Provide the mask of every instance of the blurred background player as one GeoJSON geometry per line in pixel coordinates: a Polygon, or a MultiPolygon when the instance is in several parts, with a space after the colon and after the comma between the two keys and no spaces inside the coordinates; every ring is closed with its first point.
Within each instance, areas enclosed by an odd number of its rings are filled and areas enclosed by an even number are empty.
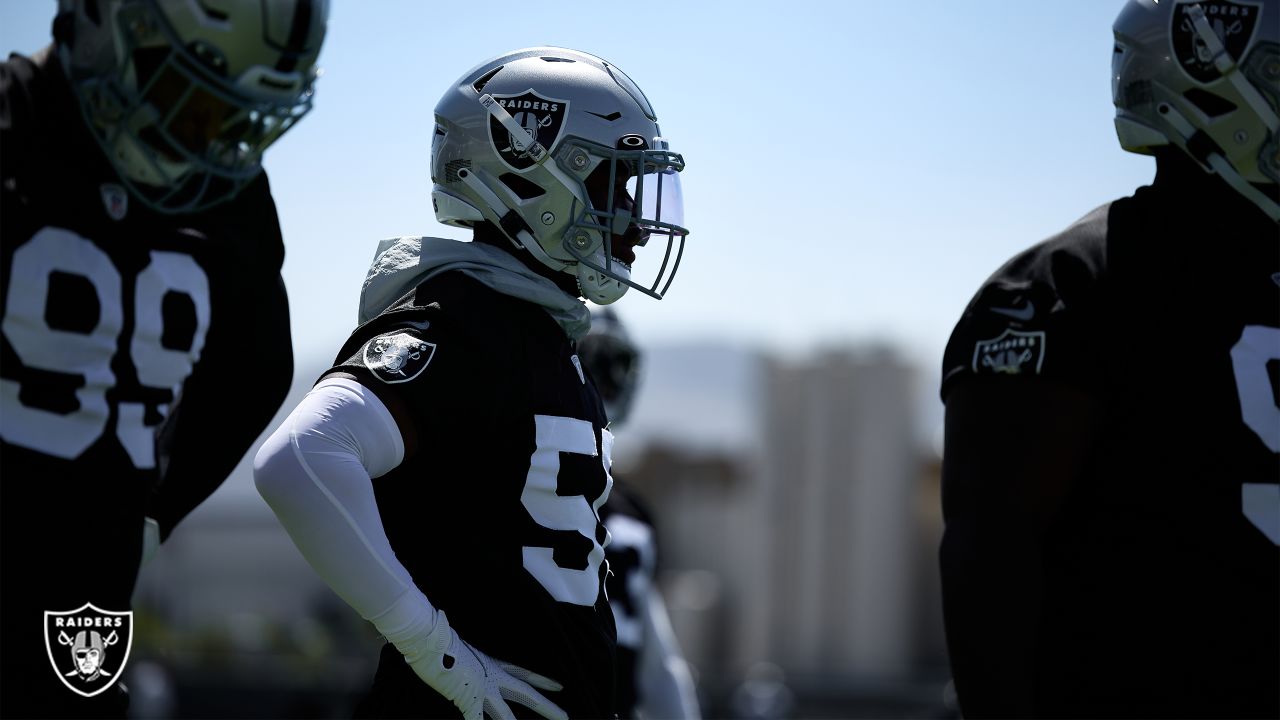
{"type": "MultiPolygon", "coordinates": [[[[656,542],[654,525],[648,507],[614,476],[614,486],[600,514],[612,540],[604,550],[610,572],[606,586],[617,629],[617,709],[620,717],[691,719],[699,717],[698,702],[689,668],[679,649],[664,602],[656,584],[656,542]]],[[[612,308],[593,311],[591,331],[578,343],[578,355],[603,400],[611,431],[615,432],[626,420],[640,379],[641,353],[612,308]]]]}
{"type": "Polygon", "coordinates": [[[264,150],[308,111],[328,14],[325,0],[60,0],[53,26],[54,44],[28,58],[14,54],[0,66],[0,155],[3,159],[0,222],[0,471],[2,482],[3,661],[0,712],[8,716],[121,716],[127,701],[118,685],[92,699],[81,698],[63,687],[46,661],[43,611],[70,611],[90,603],[103,610],[128,611],[144,539],[144,516],[149,516],[153,544],[217,487],[275,412],[291,383],[292,361],[287,302],[280,272],[284,252],[277,215],[261,160],[264,150]],[[270,358],[246,374],[231,372],[248,357],[270,358]],[[157,453],[157,431],[164,424],[165,447],[157,453]]]}
{"type": "Polygon", "coordinates": [[[1094,211],[1060,234],[1013,258],[991,277],[964,311],[945,354],[942,396],[947,406],[942,490],[946,528],[941,550],[946,630],[960,707],[966,717],[1277,717],[1280,710],[1280,372],[1280,0],[1184,2],[1129,1],[1114,23],[1113,88],[1117,131],[1123,149],[1156,156],[1154,183],[1094,211]]]}
{"type": "Polygon", "coordinates": [[[334,590],[387,638],[373,687],[356,714],[372,717],[508,717],[531,710],[546,718],[613,716],[615,627],[603,590],[607,532],[597,513],[609,494],[612,439],[598,393],[584,373],[573,343],[589,329],[590,314],[580,297],[610,304],[631,288],[660,298],[677,268],[684,242],[679,176],[685,161],[666,146],[650,103],[624,72],[600,58],[572,50],[546,47],[520,50],[483,62],[455,82],[437,105],[432,155],[433,202],[438,221],[473,229],[473,242],[406,237],[381,243],[361,294],[359,326],[336,356],[334,365],[265,444],[254,463],[257,486],[307,560],[334,590]],[[655,271],[650,284],[631,280],[638,247],[655,271]]]}

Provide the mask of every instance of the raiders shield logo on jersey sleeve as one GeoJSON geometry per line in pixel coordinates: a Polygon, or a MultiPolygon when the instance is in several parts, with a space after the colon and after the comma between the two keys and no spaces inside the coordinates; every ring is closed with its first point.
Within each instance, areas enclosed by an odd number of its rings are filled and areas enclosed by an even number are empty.
{"type": "Polygon", "coordinates": [[[972,369],[975,374],[1022,374],[1026,373],[1039,374],[1043,363],[1046,333],[1042,331],[1028,332],[1006,329],[997,337],[976,342],[973,356],[972,369]]]}
{"type": "Polygon", "coordinates": [[[404,331],[399,331],[376,336],[366,343],[363,349],[362,356],[363,363],[379,380],[391,384],[407,382],[418,376],[428,366],[435,353],[436,345],[422,340],[404,331]]]}

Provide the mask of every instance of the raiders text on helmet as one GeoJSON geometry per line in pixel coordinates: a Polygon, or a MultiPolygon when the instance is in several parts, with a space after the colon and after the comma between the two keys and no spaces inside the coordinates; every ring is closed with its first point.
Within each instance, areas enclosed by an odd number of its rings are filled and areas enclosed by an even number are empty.
{"type": "Polygon", "coordinates": [[[326,30],[329,0],[61,0],[54,31],[59,53],[89,128],[131,192],[144,203],[163,212],[192,212],[230,198],[260,172],[262,152],[310,110],[317,71],[315,64],[326,30]]]}
{"type": "Polygon", "coordinates": [[[1276,196],[1280,185],[1280,0],[1130,0],[1114,23],[1115,46],[1112,77],[1117,131],[1122,148],[1149,155],[1155,147],[1172,144],[1190,155],[1208,171],[1216,174],[1274,219],[1280,222],[1280,202],[1276,196]]]}
{"type": "Polygon", "coordinates": [[[436,106],[436,128],[432,151],[433,202],[438,221],[464,228],[488,220],[547,267],[574,275],[583,296],[601,305],[617,301],[630,286],[658,299],[666,292],[680,262],[686,235],[679,178],[685,162],[660,135],[655,113],[642,92],[622,71],[596,56],[561,48],[539,47],[512,52],[479,65],[454,84],[436,106]],[[632,249],[657,236],[667,239],[664,256],[645,259],[657,266],[652,282],[642,284],[632,280],[632,249]]]}

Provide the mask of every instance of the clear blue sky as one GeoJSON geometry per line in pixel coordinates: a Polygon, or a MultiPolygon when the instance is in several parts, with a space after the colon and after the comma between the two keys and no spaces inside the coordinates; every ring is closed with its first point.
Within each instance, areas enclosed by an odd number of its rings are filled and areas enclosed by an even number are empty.
{"type": "MultiPolygon", "coordinates": [[[[651,97],[665,134],[690,163],[683,179],[691,244],[669,297],[658,303],[635,293],[617,306],[637,337],[648,344],[723,339],[790,353],[847,341],[888,341],[932,374],[954,321],[982,280],[1012,253],[1060,229],[1090,209],[1150,180],[1152,161],[1125,153],[1115,143],[1109,91],[1110,26],[1122,3],[1117,0],[1046,3],[993,0],[718,2],[649,3],[362,0],[334,0],[315,110],[267,154],[288,251],[284,273],[292,301],[295,346],[304,366],[331,355],[354,324],[359,288],[377,239],[399,235],[458,235],[434,222],[430,206],[429,151],[434,103],[459,75],[482,60],[510,49],[544,43],[572,47],[604,56],[626,70],[651,97]]],[[[54,1],[0,0],[0,47],[27,53],[47,43],[54,1]]]]}

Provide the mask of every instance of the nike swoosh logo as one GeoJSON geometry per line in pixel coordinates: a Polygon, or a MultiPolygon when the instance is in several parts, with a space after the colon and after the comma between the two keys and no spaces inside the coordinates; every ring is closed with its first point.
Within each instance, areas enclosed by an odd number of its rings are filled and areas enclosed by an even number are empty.
{"type": "Polygon", "coordinates": [[[1028,321],[1034,316],[1035,310],[1034,303],[1028,300],[1025,306],[1018,308],[1000,308],[996,307],[990,308],[991,312],[1006,316],[1019,321],[1028,321]]]}

